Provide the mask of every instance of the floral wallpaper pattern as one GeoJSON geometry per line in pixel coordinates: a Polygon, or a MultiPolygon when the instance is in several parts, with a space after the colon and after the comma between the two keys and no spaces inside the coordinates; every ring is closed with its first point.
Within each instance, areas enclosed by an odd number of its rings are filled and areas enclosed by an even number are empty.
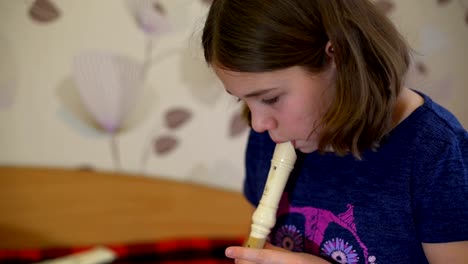
{"type": "MultiPolygon", "coordinates": [[[[81,0],[33,0],[27,1],[0,1],[0,11],[4,22],[0,26],[0,120],[2,127],[0,134],[0,165],[25,165],[104,170],[155,177],[164,177],[236,190],[241,190],[243,175],[243,157],[248,127],[241,117],[240,106],[224,92],[221,85],[204,61],[199,41],[203,22],[210,0],[81,0]]],[[[466,127],[468,123],[468,110],[463,99],[468,93],[464,87],[467,82],[468,2],[463,0],[404,1],[400,0],[373,0],[396,23],[415,51],[407,85],[428,94],[455,113],[466,127]]]]}

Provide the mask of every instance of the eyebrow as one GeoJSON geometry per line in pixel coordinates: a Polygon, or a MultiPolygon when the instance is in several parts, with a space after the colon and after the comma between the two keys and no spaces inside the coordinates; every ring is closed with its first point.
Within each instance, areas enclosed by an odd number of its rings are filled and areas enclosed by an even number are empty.
{"type": "MultiPolygon", "coordinates": [[[[275,88],[271,88],[255,91],[254,91],[243,96],[243,98],[247,98],[256,97],[267,93],[273,90],[277,89],[276,86],[275,88]]],[[[226,88],[226,91],[227,93],[232,95],[232,93],[228,90],[226,88]]]]}

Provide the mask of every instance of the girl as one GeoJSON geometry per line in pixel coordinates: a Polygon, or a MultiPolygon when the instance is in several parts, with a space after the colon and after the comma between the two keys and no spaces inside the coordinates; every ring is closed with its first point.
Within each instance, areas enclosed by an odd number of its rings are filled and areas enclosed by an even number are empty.
{"type": "Polygon", "coordinates": [[[367,0],[214,0],[209,11],[202,37],[205,59],[225,86],[226,91],[245,103],[252,127],[247,147],[244,194],[253,205],[257,206],[263,191],[275,143],[291,141],[298,152],[298,158],[280,202],[276,222],[265,250],[230,246],[226,251],[227,256],[240,262],[274,263],[468,263],[468,133],[452,114],[422,93],[403,86],[410,59],[408,46],[391,22],[367,0]]]}

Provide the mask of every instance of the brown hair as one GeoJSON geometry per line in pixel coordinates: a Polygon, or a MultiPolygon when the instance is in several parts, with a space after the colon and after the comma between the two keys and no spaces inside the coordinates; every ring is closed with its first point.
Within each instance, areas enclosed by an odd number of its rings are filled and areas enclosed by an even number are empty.
{"type": "Polygon", "coordinates": [[[332,43],[336,74],[334,98],[329,108],[321,120],[319,140],[319,150],[323,151],[330,146],[339,154],[344,154],[350,151],[359,158],[363,150],[376,147],[390,128],[391,114],[409,64],[409,48],[390,20],[367,0],[214,0],[209,10],[202,37],[205,59],[210,64],[215,64],[231,70],[245,72],[264,72],[282,69],[293,66],[301,66],[313,73],[324,71],[329,65],[325,48],[328,41],[332,43]]]}

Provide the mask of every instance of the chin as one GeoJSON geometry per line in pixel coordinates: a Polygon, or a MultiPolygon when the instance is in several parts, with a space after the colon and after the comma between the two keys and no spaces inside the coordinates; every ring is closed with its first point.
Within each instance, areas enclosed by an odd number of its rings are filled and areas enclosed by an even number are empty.
{"type": "Polygon", "coordinates": [[[317,150],[318,149],[318,145],[316,142],[309,140],[303,140],[299,141],[295,141],[296,145],[295,146],[296,149],[303,153],[311,153],[317,150]]]}
{"type": "Polygon", "coordinates": [[[319,148],[312,146],[306,146],[302,147],[297,147],[296,149],[303,153],[311,153],[317,150],[319,148]]]}
{"type": "Polygon", "coordinates": [[[318,149],[308,149],[304,150],[302,149],[298,149],[301,153],[308,154],[313,152],[317,150],[318,149]]]}

